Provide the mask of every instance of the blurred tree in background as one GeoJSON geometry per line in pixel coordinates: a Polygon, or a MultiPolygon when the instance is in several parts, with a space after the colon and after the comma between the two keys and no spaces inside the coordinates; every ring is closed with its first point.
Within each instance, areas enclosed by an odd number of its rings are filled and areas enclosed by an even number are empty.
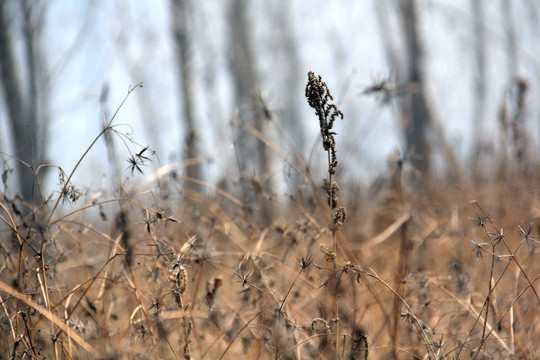
{"type": "MultiPolygon", "coordinates": [[[[7,110],[8,119],[13,151],[11,154],[18,159],[15,166],[15,174],[20,193],[24,201],[30,206],[39,206],[42,202],[40,191],[37,181],[36,174],[41,178],[43,170],[38,171],[40,166],[45,163],[47,130],[49,122],[48,97],[48,86],[46,53],[41,37],[45,19],[46,3],[41,1],[25,1],[0,1],[0,63],[2,94],[3,103],[7,110]]],[[[4,171],[8,170],[7,166],[4,171]]]]}
{"type": "MultiPolygon", "coordinates": [[[[2,151],[14,157],[4,156],[3,173],[15,170],[9,193],[19,193],[30,205],[42,203],[34,174],[50,153],[50,162],[69,167],[77,161],[84,150],[87,134],[102,131],[95,115],[101,107],[118,105],[127,85],[144,81],[145,87],[133,95],[137,99],[123,108],[117,123],[129,126],[128,133],[139,134],[166,164],[182,159],[182,172],[194,181],[187,186],[200,191],[196,182],[218,183],[223,178],[229,182],[248,204],[271,198],[285,182],[292,192],[300,185],[303,177],[277,160],[276,152],[268,148],[269,140],[291,156],[304,156],[311,171],[319,171],[320,157],[313,149],[318,133],[310,111],[301,100],[305,75],[309,69],[324,76],[346,116],[340,128],[345,149],[342,160],[356,165],[340,173],[370,182],[385,170],[385,158],[399,146],[403,157],[416,170],[417,178],[430,175],[458,179],[471,167],[477,180],[485,179],[506,148],[508,165],[524,150],[508,150],[510,145],[519,149],[526,142],[529,154],[537,153],[540,131],[538,124],[540,105],[528,100],[538,96],[538,68],[540,49],[534,36],[539,30],[540,6],[530,1],[493,3],[482,1],[381,0],[360,2],[346,6],[335,3],[292,1],[216,1],[165,0],[152,3],[112,1],[80,2],[4,1],[0,5],[0,43],[2,95],[2,151]],[[298,153],[275,130],[275,124],[284,129],[298,153]],[[259,194],[252,193],[254,183],[258,186],[259,194]],[[100,89],[109,89],[106,98],[100,89]]],[[[103,153],[112,146],[101,142],[74,176],[86,180],[112,175],[103,153]]],[[[128,165],[118,156],[116,168],[121,178],[128,165]]],[[[55,179],[44,179],[49,189],[55,179]]]]}
{"type": "MultiPolygon", "coordinates": [[[[180,94],[184,124],[184,142],[180,144],[184,154],[184,160],[197,162],[198,163],[186,165],[186,175],[190,178],[196,180],[202,180],[201,165],[197,160],[199,153],[199,133],[193,109],[194,95],[193,88],[192,51],[193,33],[189,30],[192,26],[190,22],[193,12],[190,8],[191,2],[187,0],[171,0],[171,9],[174,38],[176,45],[178,64],[178,72],[180,76],[180,83],[181,87],[180,94]]],[[[190,188],[196,190],[200,190],[200,185],[193,182],[188,181],[190,188]]]]}

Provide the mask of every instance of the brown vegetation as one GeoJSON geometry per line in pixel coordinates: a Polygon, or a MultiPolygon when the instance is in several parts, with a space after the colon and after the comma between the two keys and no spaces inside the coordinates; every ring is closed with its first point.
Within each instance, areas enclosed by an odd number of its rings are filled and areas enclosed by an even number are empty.
{"type": "MultiPolygon", "coordinates": [[[[200,182],[207,194],[182,184],[195,178],[182,176],[169,166],[146,175],[146,181],[131,190],[120,189],[110,196],[100,193],[84,196],[71,181],[71,174],[62,173],[61,191],[51,197],[47,206],[33,207],[26,217],[20,202],[2,193],[0,215],[2,220],[0,270],[0,358],[109,359],[368,359],[470,359],[536,358],[540,341],[538,230],[534,224],[540,216],[532,165],[524,167],[525,157],[512,169],[509,156],[504,156],[505,168],[481,185],[462,178],[458,187],[432,175],[410,191],[404,176],[409,166],[407,158],[394,158],[386,187],[376,193],[357,190],[356,185],[335,181],[339,177],[334,120],[343,117],[321,77],[310,72],[306,95],[320,122],[323,149],[328,152],[328,177],[316,179],[297,154],[291,155],[255,129],[251,134],[304,176],[304,184],[287,196],[270,195],[254,178],[248,184],[264,210],[270,202],[276,219],[269,225],[263,224],[264,216],[251,216],[258,210],[231,192],[200,182]]],[[[152,150],[133,143],[129,174],[142,172],[154,156],[152,150]]],[[[267,119],[281,136],[287,137],[272,115],[267,119]]],[[[116,133],[112,119],[90,147],[106,132],[116,133]]],[[[231,174],[229,181],[244,181],[231,174]]]]}

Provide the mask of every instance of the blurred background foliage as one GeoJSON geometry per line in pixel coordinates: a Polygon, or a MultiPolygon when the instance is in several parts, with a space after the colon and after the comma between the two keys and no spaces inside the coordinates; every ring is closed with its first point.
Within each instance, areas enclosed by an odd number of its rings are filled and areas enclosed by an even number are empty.
{"type": "MultiPolygon", "coordinates": [[[[439,0],[368,0],[355,2],[206,0],[119,1],[7,0],[0,3],[1,124],[0,145],[7,194],[20,193],[27,202],[41,203],[32,173],[42,164],[57,164],[70,171],[93,139],[110,119],[131,84],[145,83],[122,108],[115,123],[141,144],[155,151],[160,160],[151,164],[156,167],[192,160],[189,166],[178,166],[185,175],[212,184],[219,183],[229,167],[259,178],[267,188],[293,191],[301,180],[254,133],[269,138],[289,154],[302,157],[321,174],[324,170],[318,150],[318,126],[302,96],[309,69],[321,74],[334,91],[335,100],[346,116],[335,126],[341,137],[339,149],[341,162],[349,164],[340,175],[358,184],[370,184],[385,172],[390,154],[408,160],[413,179],[433,175],[450,179],[490,180],[496,166],[518,166],[520,174],[537,163],[540,107],[538,96],[540,44],[538,40],[540,7],[537,1],[439,0]],[[276,131],[273,120],[283,128],[296,150],[276,131]]],[[[93,188],[113,186],[130,171],[125,159],[117,154],[121,145],[118,139],[108,137],[98,143],[72,179],[78,186],[93,188]]],[[[53,171],[39,170],[46,190],[57,187],[58,180],[53,171]]]]}

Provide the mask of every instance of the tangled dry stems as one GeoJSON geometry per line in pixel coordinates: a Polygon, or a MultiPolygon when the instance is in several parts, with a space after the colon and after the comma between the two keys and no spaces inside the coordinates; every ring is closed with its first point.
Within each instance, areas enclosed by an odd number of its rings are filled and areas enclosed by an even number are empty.
{"type": "MultiPolygon", "coordinates": [[[[96,358],[291,359],[470,358],[474,359],[535,358],[540,337],[538,303],[539,266],[537,228],[528,222],[537,219],[528,213],[535,203],[506,199],[503,213],[498,205],[497,189],[501,184],[471,189],[481,200],[441,182],[416,193],[406,193],[400,182],[402,168],[396,166],[394,182],[376,202],[359,193],[363,207],[353,209],[344,225],[345,211],[341,204],[356,201],[349,192],[339,198],[336,177],[337,158],[334,119],[343,117],[322,78],[310,72],[306,94],[319,119],[324,150],[328,152],[328,176],[321,182],[304,173],[313,187],[283,203],[273,200],[283,216],[267,227],[246,218],[244,206],[233,194],[217,188],[205,195],[185,191],[175,171],[158,170],[138,191],[118,191],[110,196],[94,197],[77,189],[69,176],[62,171],[62,187],[49,208],[35,209],[25,218],[18,202],[4,194],[0,203],[4,231],[1,235],[0,326],[3,335],[0,342],[1,358],[96,358]],[[75,210],[59,214],[67,204],[74,204],[75,210]]],[[[128,173],[142,171],[155,154],[140,145],[129,157],[128,173]]],[[[258,133],[271,148],[280,147],[258,133]]]]}

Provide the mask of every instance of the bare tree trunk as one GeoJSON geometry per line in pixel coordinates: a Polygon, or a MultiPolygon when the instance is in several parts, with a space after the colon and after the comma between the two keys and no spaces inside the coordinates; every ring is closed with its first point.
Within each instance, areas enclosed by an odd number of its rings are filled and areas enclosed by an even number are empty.
{"type": "Polygon", "coordinates": [[[249,37],[251,31],[246,14],[249,1],[243,0],[231,0],[229,12],[231,67],[233,76],[236,106],[238,110],[235,149],[238,161],[239,170],[243,173],[243,177],[250,171],[254,171],[259,179],[252,178],[256,193],[248,189],[247,183],[243,180],[243,189],[247,203],[251,201],[253,195],[257,195],[261,204],[261,220],[267,223],[273,218],[271,204],[264,200],[273,190],[271,174],[270,154],[267,147],[263,142],[256,139],[253,135],[245,131],[251,127],[264,136],[266,132],[266,126],[262,106],[255,95],[259,89],[255,62],[249,37]],[[265,176],[266,180],[262,181],[265,176]]]}
{"type": "Polygon", "coordinates": [[[434,134],[446,164],[446,176],[453,180],[459,178],[461,171],[452,149],[447,141],[440,121],[431,108],[431,103],[426,88],[423,72],[424,68],[422,43],[418,28],[419,22],[415,0],[396,0],[392,3],[397,5],[400,24],[404,34],[405,48],[401,52],[395,37],[396,29],[392,28],[388,14],[390,10],[388,2],[381,0],[376,2],[375,9],[381,31],[386,54],[391,72],[396,76],[396,93],[400,96],[398,100],[398,110],[403,126],[406,144],[407,155],[413,155],[410,160],[413,166],[425,175],[430,175],[430,145],[428,139],[428,130],[434,130],[434,134]]]}
{"type": "Polygon", "coordinates": [[[412,160],[413,165],[425,175],[428,175],[430,170],[429,147],[426,134],[428,126],[431,121],[431,114],[425,96],[425,87],[423,73],[423,51],[418,29],[418,18],[415,0],[398,0],[402,26],[406,43],[406,52],[407,76],[408,90],[405,96],[403,107],[405,137],[407,146],[407,151],[412,151],[417,155],[412,160]]]}
{"type": "Polygon", "coordinates": [[[275,22],[278,34],[282,42],[282,51],[284,55],[284,61],[282,65],[284,72],[284,88],[288,90],[284,94],[284,99],[285,110],[282,116],[284,127],[289,133],[296,146],[299,153],[303,155],[305,148],[305,132],[300,122],[299,107],[299,100],[297,96],[293,96],[295,89],[302,88],[303,84],[303,78],[300,63],[300,56],[298,52],[299,47],[295,36],[296,32],[291,15],[290,4],[287,2],[281,4],[275,16],[275,22]]]}
{"type": "MultiPolygon", "coordinates": [[[[257,82],[252,51],[247,32],[248,28],[246,16],[246,3],[241,0],[231,0],[229,12],[230,34],[230,62],[231,70],[233,75],[235,102],[237,108],[239,125],[256,122],[258,104],[254,103],[251,92],[255,90],[257,82]]],[[[236,148],[239,170],[245,173],[248,169],[248,163],[255,163],[249,159],[250,153],[250,148],[249,141],[242,129],[238,131],[235,147],[236,148]]]]}
{"type": "Polygon", "coordinates": [[[486,50],[484,25],[485,27],[484,7],[484,2],[481,0],[471,0],[471,12],[474,19],[473,33],[474,45],[474,65],[475,69],[474,80],[474,90],[476,99],[473,106],[473,122],[474,126],[473,133],[473,167],[473,178],[480,179],[482,168],[481,166],[486,146],[483,133],[485,120],[486,94],[486,59],[485,52],[486,50]]]}
{"type": "Polygon", "coordinates": [[[511,84],[518,75],[518,55],[516,33],[514,24],[514,20],[512,6],[511,1],[507,0],[501,0],[501,5],[503,24],[506,34],[506,49],[507,59],[508,75],[509,79],[508,84],[511,84]]]}
{"type": "MultiPolygon", "coordinates": [[[[388,64],[391,70],[397,73],[396,75],[401,75],[399,63],[400,63],[398,47],[395,40],[391,30],[391,25],[389,22],[388,13],[390,10],[388,2],[385,0],[375,1],[375,11],[381,32],[382,40],[384,47],[388,64]]],[[[401,83],[401,79],[397,79],[397,83],[401,83]]]]}
{"type": "Polygon", "coordinates": [[[40,58],[36,52],[38,43],[36,39],[39,33],[41,14],[34,13],[41,10],[38,5],[34,6],[24,1],[16,5],[14,2],[0,1],[0,69],[4,98],[9,117],[15,150],[14,154],[19,160],[16,167],[17,173],[17,183],[19,184],[22,197],[30,206],[41,205],[42,201],[40,192],[36,182],[36,170],[44,162],[45,142],[43,129],[45,125],[38,119],[44,116],[43,105],[39,95],[41,87],[40,76],[42,70],[40,66],[40,58]],[[10,22],[9,5],[15,5],[12,9],[18,9],[22,12],[23,26],[22,38],[25,58],[20,64],[16,57],[15,49],[12,43],[13,34],[15,30],[10,22]],[[27,78],[30,83],[26,86],[22,85],[23,78],[27,78]]]}
{"type": "MultiPolygon", "coordinates": [[[[286,90],[280,94],[279,102],[283,104],[283,108],[279,114],[279,118],[282,125],[294,144],[298,155],[305,156],[305,131],[302,125],[299,110],[299,97],[295,94],[303,94],[297,89],[302,89],[303,85],[303,76],[300,64],[300,58],[296,36],[296,31],[291,13],[291,4],[288,2],[269,2],[268,4],[274,7],[272,14],[272,24],[274,24],[276,29],[276,36],[279,42],[279,46],[278,50],[282,56],[280,56],[282,63],[278,64],[278,68],[282,69],[281,74],[281,87],[286,90]]],[[[292,175],[292,184],[293,188],[298,187],[304,178],[304,174],[298,174],[296,173],[292,175]]],[[[302,159],[295,159],[301,163],[302,159]]]]}
{"type": "MultiPolygon", "coordinates": [[[[199,155],[198,147],[199,137],[195,123],[193,107],[193,91],[192,87],[193,81],[190,66],[192,47],[192,42],[189,23],[189,0],[171,0],[172,7],[173,25],[174,34],[177,46],[178,63],[182,89],[181,90],[183,114],[185,125],[185,129],[184,160],[195,160],[199,155]]],[[[186,175],[190,178],[198,180],[202,179],[202,171],[200,163],[188,165],[186,169],[186,175]]],[[[188,182],[190,189],[200,191],[201,189],[200,185],[192,182],[188,182]]]]}

